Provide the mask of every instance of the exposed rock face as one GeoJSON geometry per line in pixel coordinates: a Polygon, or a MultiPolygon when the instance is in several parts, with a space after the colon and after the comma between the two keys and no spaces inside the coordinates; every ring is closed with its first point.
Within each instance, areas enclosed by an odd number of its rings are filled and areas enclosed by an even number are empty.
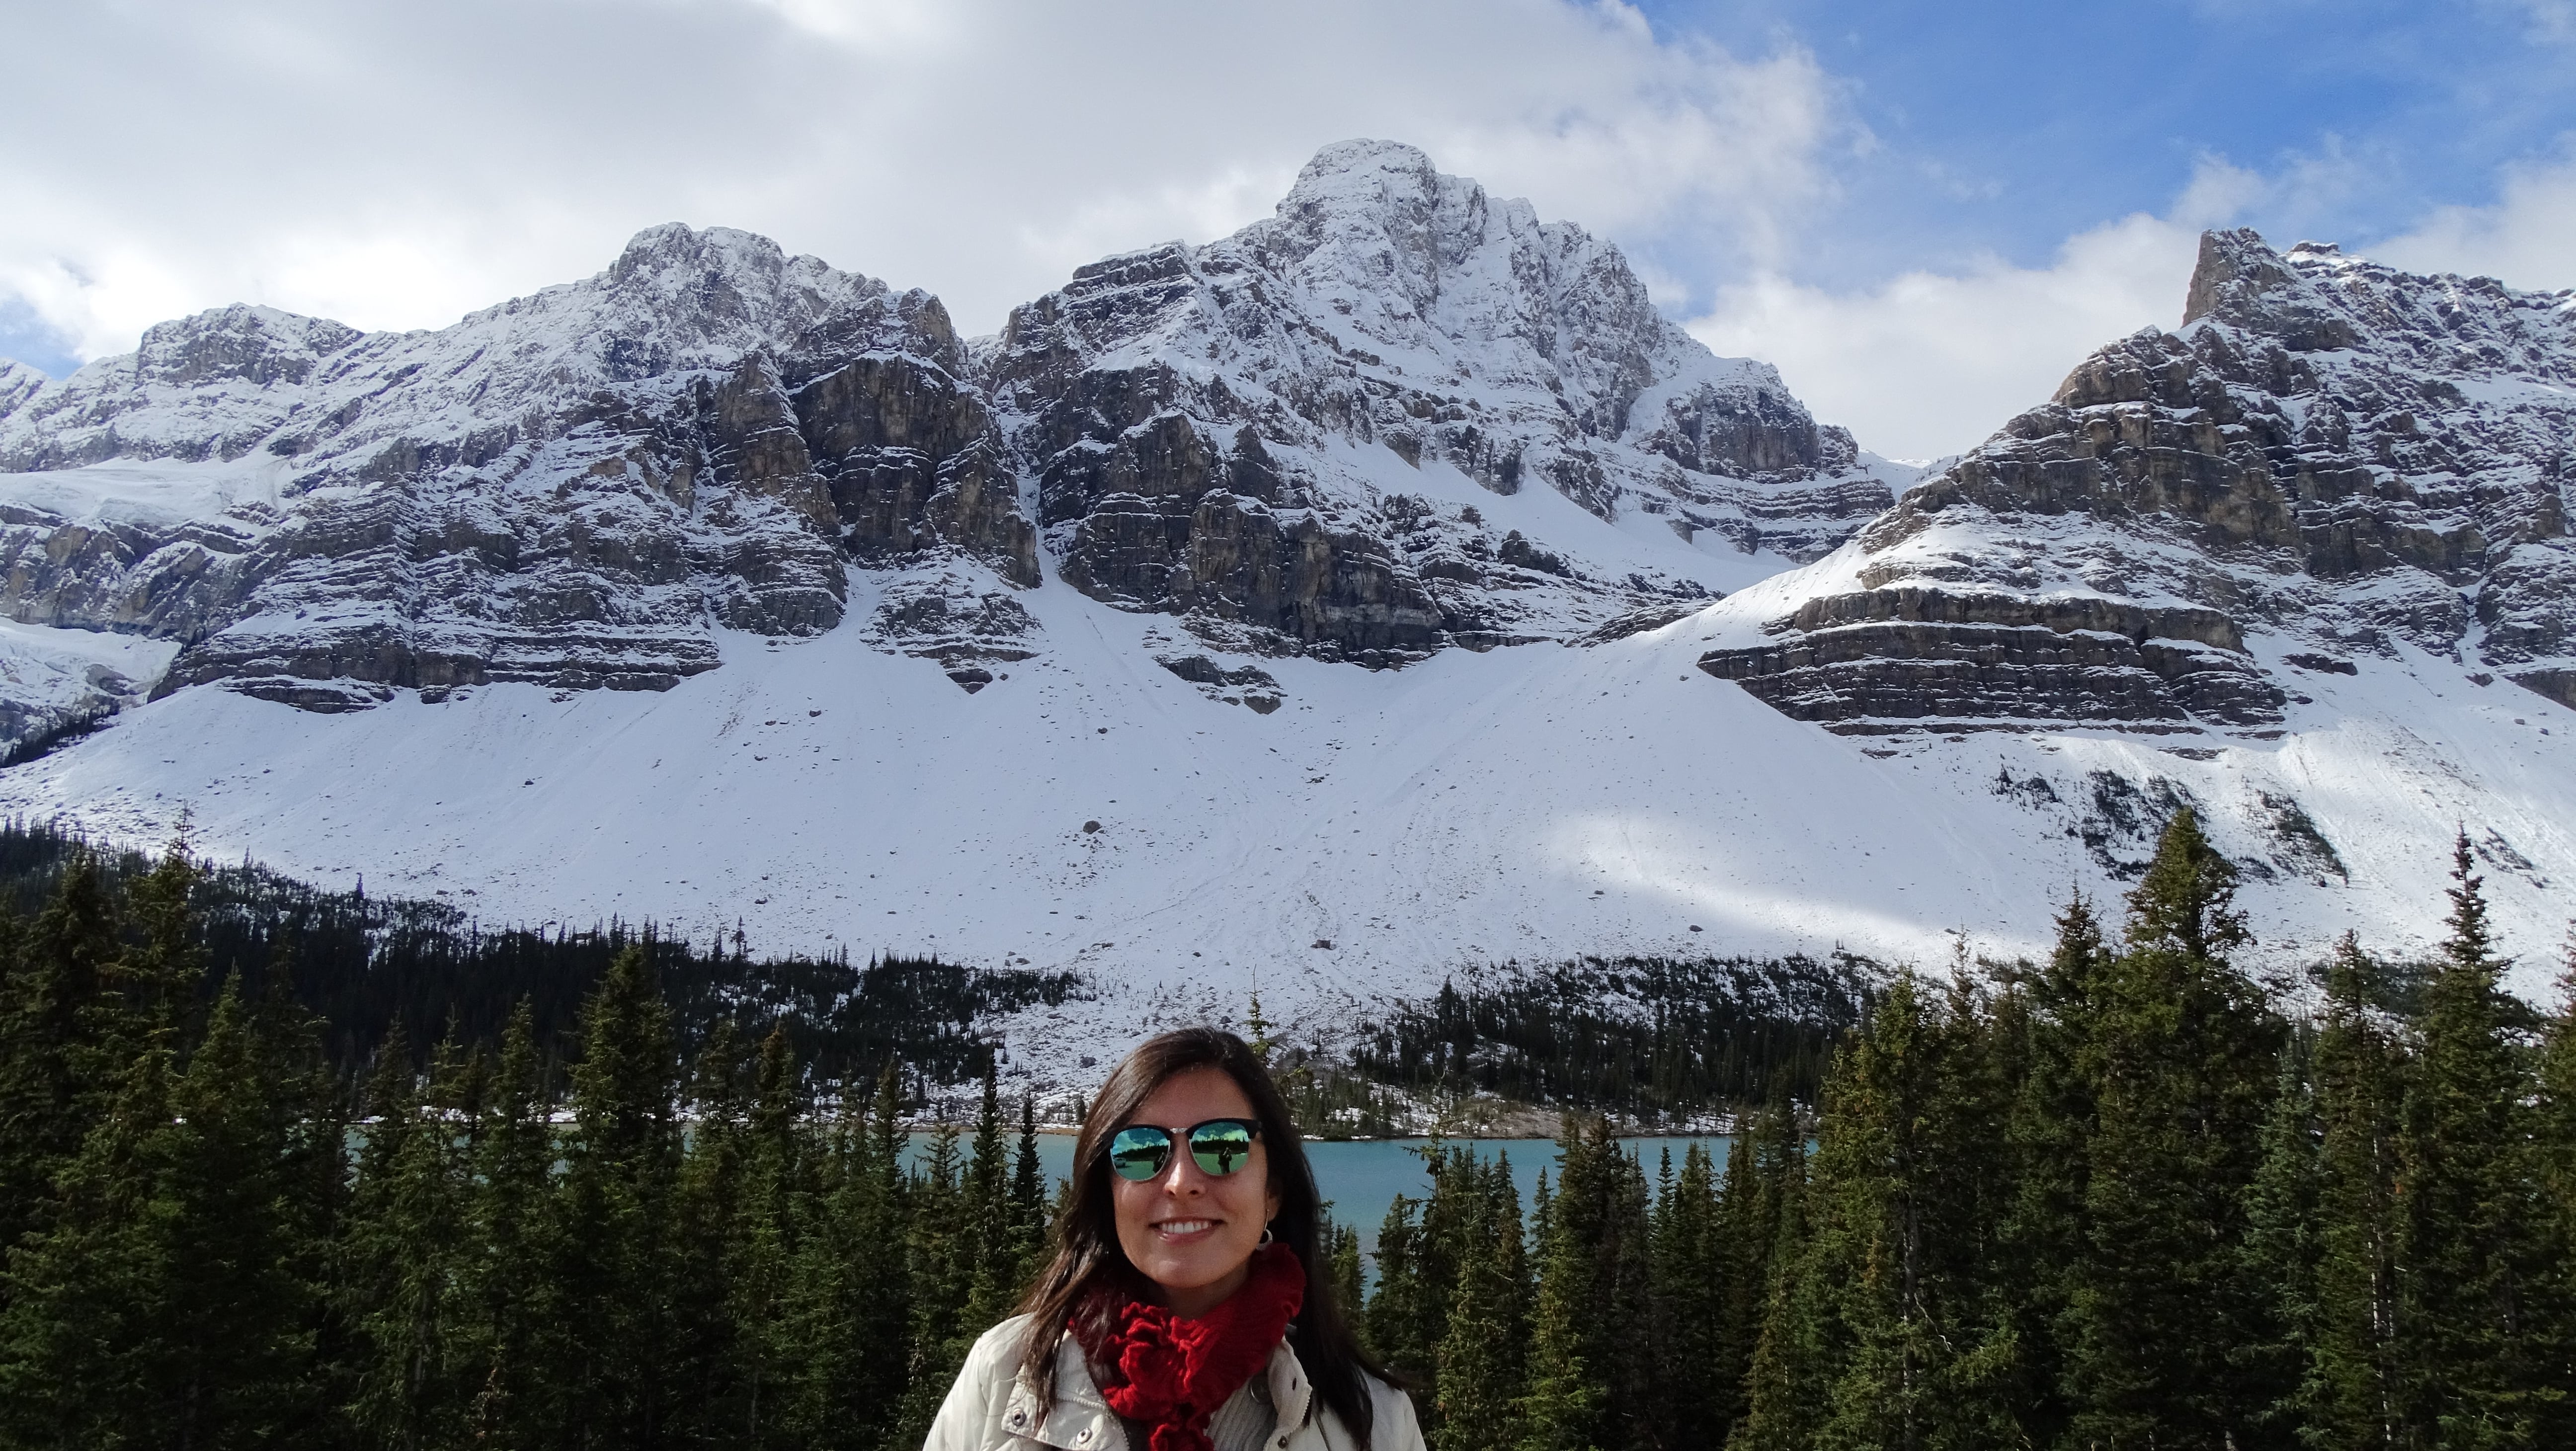
{"type": "MultiPolygon", "coordinates": [[[[135,691],[211,684],[323,712],[516,681],[563,689],[662,689],[720,664],[722,631],[810,636],[851,614],[879,648],[936,660],[970,691],[1035,650],[1036,623],[1011,594],[1042,583],[1042,547],[1068,585],[1125,608],[1171,613],[1217,648],[1396,666],[1446,647],[1610,638],[1710,599],[1709,556],[1812,559],[1883,510],[1913,471],[1862,455],[1846,432],[1817,425],[1766,364],[1717,358],[1662,317],[1615,248],[1436,170],[1411,147],[1356,141],[1320,153],[1273,218],[1208,247],[1170,245],[1103,261],[1013,315],[1000,338],[961,344],[940,304],[727,229],[650,228],[601,275],[511,301],[434,332],[372,334],[263,307],[233,306],[153,327],[137,350],[52,384],[14,363],[0,370],[0,612],[15,621],[176,641],[176,659],[135,691]],[[1644,516],[1658,559],[1540,534],[1528,509],[1490,525],[1478,509],[1530,489],[1551,490],[1607,521],[1644,516]]],[[[1207,688],[1275,702],[1276,687],[1219,678],[1207,688]]]]}
{"type": "Polygon", "coordinates": [[[2413,277],[2312,244],[2277,255],[2250,231],[2206,235],[2179,334],[2149,329],[2101,350],[2074,371],[2051,403],[2024,414],[1944,473],[1913,488],[1816,577],[1821,596],[1708,654],[1702,665],[1794,715],[1851,730],[2071,721],[2141,727],[2262,726],[2278,719],[2285,696],[2248,649],[2247,635],[2270,635],[2303,661],[2404,646],[2488,666],[2565,705],[2576,667],[2576,557],[2565,539],[2571,439],[2576,439],[2576,294],[2518,294],[2489,279],[2413,277]]]}
{"type": "Polygon", "coordinates": [[[1576,635],[1649,599],[1696,593],[1685,580],[1604,578],[1577,565],[1538,570],[1478,522],[1406,497],[1404,471],[1449,467],[1498,495],[1549,487],[1600,515],[1659,514],[1683,537],[1709,530],[1732,547],[1814,558],[1891,501],[1890,468],[1866,468],[1848,434],[1817,425],[1766,364],[1719,359],[1659,315],[1617,249],[1435,169],[1419,150],[1384,142],[1349,142],[1319,153],[1272,218],[1203,248],[1174,243],[1081,268],[1067,287],[1014,312],[986,367],[1016,445],[1039,482],[1040,515],[1069,584],[1122,607],[1179,613],[1221,642],[1383,663],[1445,646],[1576,635]]]}
{"type": "Polygon", "coordinates": [[[50,381],[42,372],[12,360],[0,358],[0,424],[4,424],[17,409],[50,381]]]}
{"type": "Polygon", "coordinates": [[[998,430],[961,371],[964,356],[937,300],[833,269],[737,231],[648,230],[601,276],[510,302],[435,333],[372,335],[263,308],[233,307],[153,328],[136,355],[99,362],[19,403],[0,423],[0,467],[28,474],[117,460],[186,461],[203,467],[201,507],[76,518],[24,487],[0,514],[0,609],[25,622],[149,633],[186,644],[159,689],[211,682],[321,710],[368,704],[404,687],[436,695],[489,681],[521,680],[568,688],[662,688],[718,662],[712,628],[806,635],[840,623],[848,560],[889,561],[941,549],[977,557],[1014,584],[1037,583],[1034,528],[1018,509],[998,430]]]}

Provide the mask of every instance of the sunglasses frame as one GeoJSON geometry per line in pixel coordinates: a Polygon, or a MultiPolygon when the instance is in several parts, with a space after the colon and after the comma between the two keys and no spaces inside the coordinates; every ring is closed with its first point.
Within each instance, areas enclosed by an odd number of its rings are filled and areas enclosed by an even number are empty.
{"type": "MultiPolygon", "coordinates": [[[[1246,1130],[1249,1143],[1258,1143],[1264,1137],[1259,1119],[1233,1116],[1221,1116],[1190,1125],[1187,1129],[1176,1130],[1168,1126],[1138,1123],[1124,1125],[1112,1133],[1105,1155],[1114,1176],[1135,1183],[1148,1183],[1163,1176],[1172,1165],[1176,1145],[1190,1145],[1192,1137],[1201,1130],[1218,1125],[1238,1126],[1246,1130]],[[1119,1164],[1119,1139],[1135,1130],[1150,1130],[1163,1136],[1158,1158],[1150,1172],[1141,1178],[1128,1175],[1119,1164]]],[[[1211,1178],[1229,1177],[1249,1162],[1249,1152],[1244,1157],[1244,1161],[1221,1169],[1211,1169],[1201,1157],[1198,1149],[1193,1145],[1189,1150],[1194,1166],[1211,1178]]]]}

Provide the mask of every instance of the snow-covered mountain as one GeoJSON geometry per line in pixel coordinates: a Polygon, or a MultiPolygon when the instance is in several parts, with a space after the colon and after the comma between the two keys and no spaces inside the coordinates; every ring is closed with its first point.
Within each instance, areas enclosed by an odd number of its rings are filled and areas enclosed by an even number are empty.
{"type": "Polygon", "coordinates": [[[2350,927],[2389,947],[2424,939],[2454,826],[2471,825],[2527,988],[2545,980],[2576,878],[2564,502],[2576,440],[2576,302],[2213,233],[2178,330],[2120,340],[1980,448],[1924,479],[1816,423],[1763,363],[1716,358],[1659,315],[1615,248],[1379,142],[1321,152],[1273,217],[1205,247],[1175,243],[1088,266],[988,339],[957,340],[939,304],[722,229],[654,228],[604,273],[422,333],[380,336],[246,306],[156,327],[139,350],[51,384],[0,373],[1,732],[17,740],[113,711],[113,725],[0,776],[0,806],[152,839],[186,808],[205,847],[528,921],[654,915],[701,932],[740,921],[769,946],[934,949],[956,960],[1092,969],[1124,1006],[1231,1007],[1257,979],[1268,1003],[1314,1014],[1475,964],[1607,953],[1852,951],[1933,962],[1962,931],[1988,949],[2035,947],[2066,890],[2117,891],[2176,802],[2199,805],[2283,955],[2350,927]]]}

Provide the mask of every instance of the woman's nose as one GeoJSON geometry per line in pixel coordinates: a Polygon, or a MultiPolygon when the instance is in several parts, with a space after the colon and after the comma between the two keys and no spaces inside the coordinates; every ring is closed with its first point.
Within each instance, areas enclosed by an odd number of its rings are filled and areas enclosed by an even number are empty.
{"type": "Polygon", "coordinates": [[[1164,1180],[1166,1194],[1204,1193],[1203,1175],[1199,1173],[1191,1157],[1186,1154],[1175,1154],[1164,1180]]]}

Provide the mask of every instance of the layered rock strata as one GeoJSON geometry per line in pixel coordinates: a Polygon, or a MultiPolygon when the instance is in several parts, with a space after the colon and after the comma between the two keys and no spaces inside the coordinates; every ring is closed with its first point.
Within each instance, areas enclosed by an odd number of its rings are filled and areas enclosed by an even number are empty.
{"type": "Polygon", "coordinates": [[[1621,577],[1542,551],[1464,511],[1411,498],[1397,475],[1445,467],[1497,494],[1552,488],[1598,515],[1657,514],[1683,539],[1709,532],[1730,549],[1811,558],[1835,546],[1894,497],[1843,430],[1819,427],[1766,364],[1717,358],[1659,314],[1616,248],[1435,169],[1419,150],[1355,141],[1320,152],[1272,217],[1206,247],[1174,243],[1081,268],[1066,287],[1014,312],[987,363],[994,395],[1038,487],[1039,515],[1068,584],[1120,607],[1184,615],[1222,642],[1388,664],[1445,646],[1571,637],[1652,599],[1705,597],[1686,577],[1621,577]]]}
{"type": "Polygon", "coordinates": [[[2411,276],[2310,243],[2278,255],[2250,231],[2206,235],[2179,332],[2148,329],[2093,354],[2056,393],[1941,474],[1916,486],[1814,575],[1814,598],[1707,653],[1701,665],[1793,715],[1854,731],[2075,722],[2147,729],[2269,726],[2289,697],[2247,642],[2260,635],[2289,663],[2414,650],[2505,676],[2562,704],[2576,705],[2576,561],[2566,531],[2571,442],[2576,442],[2576,294],[2519,294],[2490,279],[2411,276]]]}
{"type": "Polygon", "coordinates": [[[118,463],[151,460],[163,484],[202,480],[192,507],[77,513],[72,491],[20,488],[0,512],[0,611],[27,623],[149,633],[185,644],[159,689],[211,682],[315,709],[349,708],[411,688],[429,697],[494,680],[566,688],[663,688],[719,662],[715,630],[811,635],[841,622],[849,562],[887,563],[942,549],[975,557],[1011,584],[1038,583],[1035,541],[995,422],[963,372],[963,353],[936,299],[835,270],[743,233],[669,226],[646,232],[601,276],[501,305],[439,332],[372,335],[263,308],[233,307],[152,328],[136,354],[94,364],[0,416],[0,470],[102,474],[112,503],[118,463]]]}
{"type": "MultiPolygon", "coordinates": [[[[1273,217],[1203,248],[1174,243],[1079,269],[1066,287],[1015,311],[999,338],[961,343],[939,303],[725,229],[648,229],[599,276],[511,301],[434,332],[372,334],[263,307],[233,306],[151,328],[138,349],[53,384],[14,364],[0,374],[0,614],[25,623],[149,636],[181,647],[150,690],[210,684],[326,712],[513,681],[564,689],[661,689],[720,664],[726,631],[780,638],[835,629],[850,612],[880,648],[935,660],[970,691],[1037,648],[1035,622],[1011,597],[1046,573],[1119,608],[1171,614],[1217,649],[1397,666],[1443,648],[1604,639],[1711,599],[1710,554],[1783,562],[1824,554],[1885,507],[1912,471],[1861,454],[1847,432],[1818,425],[1765,364],[1718,358],[1658,314],[1617,248],[1437,170],[1411,147],[1355,141],[1319,153],[1273,217]],[[1536,489],[1699,550],[1599,548],[1486,519],[1478,505],[1536,489]]],[[[1269,701],[1276,691],[1219,680],[1210,690],[1269,701]]]]}

